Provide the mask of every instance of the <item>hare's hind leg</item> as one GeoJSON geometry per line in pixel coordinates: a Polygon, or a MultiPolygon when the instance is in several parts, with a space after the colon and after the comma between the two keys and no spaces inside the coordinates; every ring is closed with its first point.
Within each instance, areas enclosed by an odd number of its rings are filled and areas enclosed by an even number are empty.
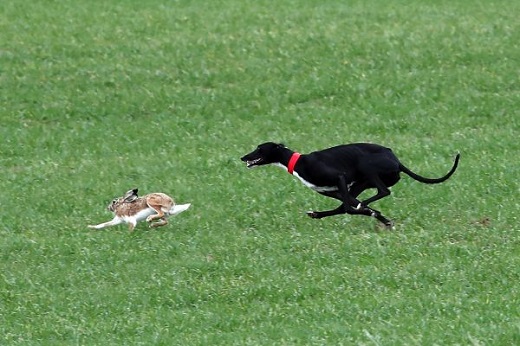
{"type": "Polygon", "coordinates": [[[152,228],[163,226],[167,224],[168,224],[167,217],[169,216],[163,210],[162,206],[154,205],[150,205],[150,207],[156,211],[156,214],[153,214],[147,217],[146,221],[150,223],[150,227],[154,227],[152,228]],[[155,222],[151,222],[155,220],[158,220],[155,222]]]}
{"type": "Polygon", "coordinates": [[[153,214],[147,217],[146,221],[150,223],[150,227],[154,228],[157,227],[163,226],[167,224],[168,224],[167,217],[169,216],[163,210],[162,206],[154,205],[150,205],[150,207],[156,211],[156,214],[153,214]],[[155,222],[151,222],[155,220],[158,220],[155,222]]]}
{"type": "Polygon", "coordinates": [[[151,221],[159,219],[163,219],[165,217],[165,213],[162,210],[161,206],[159,205],[148,204],[148,206],[156,212],[156,214],[149,215],[146,219],[147,222],[151,222],[151,221]]]}
{"type": "Polygon", "coordinates": [[[150,227],[153,228],[163,226],[168,224],[168,222],[165,216],[164,218],[163,218],[156,222],[150,224],[150,227]]]}
{"type": "Polygon", "coordinates": [[[146,196],[146,202],[149,208],[153,209],[157,213],[151,215],[146,218],[147,223],[148,222],[165,218],[166,213],[173,207],[174,203],[172,199],[168,196],[162,193],[153,193],[146,196]]]}

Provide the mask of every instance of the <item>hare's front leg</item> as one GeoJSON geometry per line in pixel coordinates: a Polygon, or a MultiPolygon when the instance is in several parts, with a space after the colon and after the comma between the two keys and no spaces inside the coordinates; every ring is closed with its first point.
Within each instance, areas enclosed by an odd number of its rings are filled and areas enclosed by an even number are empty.
{"type": "Polygon", "coordinates": [[[128,224],[130,233],[131,231],[132,233],[137,224],[137,219],[134,217],[130,217],[125,220],[128,224]]]}
{"type": "Polygon", "coordinates": [[[88,228],[95,229],[102,229],[106,227],[113,226],[123,223],[123,220],[120,218],[116,216],[110,221],[106,222],[96,225],[88,225],[88,228]]]}

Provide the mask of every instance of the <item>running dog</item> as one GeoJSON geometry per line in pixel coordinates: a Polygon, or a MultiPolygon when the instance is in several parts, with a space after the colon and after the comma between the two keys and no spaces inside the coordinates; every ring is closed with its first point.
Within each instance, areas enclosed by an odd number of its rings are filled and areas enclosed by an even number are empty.
{"type": "Polygon", "coordinates": [[[426,178],[415,173],[402,164],[390,148],[375,144],[365,143],[356,143],[337,146],[307,154],[300,154],[288,148],[282,144],[268,142],[259,145],[255,150],[241,158],[248,168],[264,165],[271,164],[281,167],[289,173],[297,177],[304,185],[321,194],[341,201],[341,205],[335,209],[324,211],[309,211],[306,215],[316,219],[345,213],[355,215],[372,216],[389,228],[393,226],[393,222],[384,216],[378,211],[368,206],[372,203],[391,194],[389,187],[395,185],[400,179],[401,172],[422,183],[431,184],[442,183],[452,176],[456,170],[460,159],[460,154],[456,155],[453,166],[445,176],[438,178],[426,178]],[[373,196],[361,201],[356,198],[364,191],[371,188],[377,189],[377,193],[373,196]]]}

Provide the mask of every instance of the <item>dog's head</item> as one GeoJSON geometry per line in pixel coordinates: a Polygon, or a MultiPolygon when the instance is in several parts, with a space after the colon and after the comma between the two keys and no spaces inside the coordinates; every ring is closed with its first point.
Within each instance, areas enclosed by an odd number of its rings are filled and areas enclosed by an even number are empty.
{"type": "Polygon", "coordinates": [[[280,153],[283,151],[281,150],[286,148],[283,144],[279,144],[271,142],[265,142],[267,143],[260,144],[255,150],[241,158],[241,161],[246,162],[247,167],[250,168],[257,166],[275,163],[279,162],[280,158],[280,153]]]}

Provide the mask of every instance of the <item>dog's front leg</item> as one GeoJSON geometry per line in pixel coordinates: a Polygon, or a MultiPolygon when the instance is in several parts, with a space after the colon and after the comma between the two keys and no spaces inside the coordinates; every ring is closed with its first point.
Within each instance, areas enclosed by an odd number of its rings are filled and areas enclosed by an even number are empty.
{"type": "Polygon", "coordinates": [[[384,224],[384,226],[388,228],[392,228],[393,226],[393,222],[384,216],[377,210],[373,209],[369,207],[364,207],[366,208],[362,210],[369,210],[371,213],[370,217],[371,216],[375,218],[383,224],[384,224]]]}
{"type": "Polygon", "coordinates": [[[347,185],[347,179],[345,175],[341,175],[338,180],[338,189],[341,196],[343,202],[347,208],[351,209],[355,207],[359,204],[359,201],[350,192],[350,187],[356,182],[350,182],[350,186],[348,183],[347,185]]]}
{"type": "Polygon", "coordinates": [[[361,215],[374,217],[386,225],[391,222],[385,218],[381,214],[381,213],[377,211],[370,208],[356,209],[351,206],[348,206],[343,203],[338,207],[332,210],[324,211],[311,211],[307,212],[308,216],[315,219],[320,219],[325,217],[348,213],[348,214],[352,215],[361,215]]]}
{"type": "Polygon", "coordinates": [[[340,199],[343,203],[338,207],[332,210],[324,211],[310,211],[306,214],[312,218],[319,219],[325,217],[332,216],[345,213],[354,214],[358,214],[370,216],[372,215],[371,211],[367,207],[363,210],[357,210],[354,208],[359,202],[355,197],[350,194],[349,190],[349,186],[347,183],[347,179],[345,175],[341,175],[338,179],[338,190],[339,194],[332,194],[322,193],[328,196],[333,198],[340,199]]]}
{"type": "Polygon", "coordinates": [[[110,221],[106,222],[96,225],[88,225],[88,228],[95,229],[102,229],[106,227],[113,226],[117,225],[122,223],[123,221],[122,219],[116,216],[110,221]]]}
{"type": "Polygon", "coordinates": [[[347,213],[346,208],[343,204],[339,206],[339,207],[332,210],[324,211],[308,211],[307,214],[310,217],[316,219],[320,219],[325,217],[337,215],[347,213]]]}

